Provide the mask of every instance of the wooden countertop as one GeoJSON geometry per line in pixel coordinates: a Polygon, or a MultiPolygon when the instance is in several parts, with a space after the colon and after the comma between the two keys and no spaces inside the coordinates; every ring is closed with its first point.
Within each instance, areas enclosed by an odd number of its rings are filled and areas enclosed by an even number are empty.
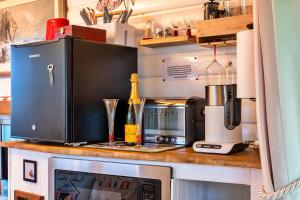
{"type": "Polygon", "coordinates": [[[191,147],[184,148],[172,150],[167,151],[159,153],[151,153],[131,152],[112,150],[108,150],[98,149],[79,147],[57,146],[48,145],[40,144],[35,144],[24,142],[0,142],[0,146],[10,148],[20,149],[41,152],[57,154],[71,155],[84,156],[99,157],[121,159],[143,160],[150,161],[169,162],[178,163],[201,164],[208,165],[227,166],[249,168],[255,168],[260,169],[261,167],[259,154],[251,150],[248,150],[241,152],[229,155],[223,155],[203,154],[194,152],[191,147]]]}

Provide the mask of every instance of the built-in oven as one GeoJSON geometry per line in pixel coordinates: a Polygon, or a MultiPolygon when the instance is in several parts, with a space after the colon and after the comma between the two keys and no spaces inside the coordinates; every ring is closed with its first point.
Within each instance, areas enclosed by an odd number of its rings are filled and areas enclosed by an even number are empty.
{"type": "Polygon", "coordinates": [[[51,158],[49,162],[49,199],[62,200],[66,199],[71,200],[170,200],[171,168],[169,167],[143,165],[119,163],[105,162],[85,160],[80,160],[60,158],[51,158]]]}

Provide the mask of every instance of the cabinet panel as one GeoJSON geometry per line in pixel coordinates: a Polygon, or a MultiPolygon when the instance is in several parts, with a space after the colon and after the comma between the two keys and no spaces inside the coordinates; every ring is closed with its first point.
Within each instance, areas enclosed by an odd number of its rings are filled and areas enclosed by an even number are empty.
{"type": "Polygon", "coordinates": [[[23,191],[44,196],[43,199],[47,200],[48,192],[48,159],[50,155],[36,152],[19,150],[15,149],[9,149],[10,153],[9,154],[9,159],[10,161],[9,166],[10,166],[9,170],[10,188],[9,190],[11,199],[14,195],[15,190],[23,191]],[[37,182],[33,183],[27,182],[23,180],[23,159],[35,161],[37,162],[37,182]]]}
{"type": "Polygon", "coordinates": [[[237,199],[250,200],[250,187],[245,185],[232,184],[222,183],[210,182],[206,182],[186,180],[181,180],[177,179],[172,181],[171,198],[173,200],[205,200],[209,199],[220,200],[228,200],[237,199]]]}

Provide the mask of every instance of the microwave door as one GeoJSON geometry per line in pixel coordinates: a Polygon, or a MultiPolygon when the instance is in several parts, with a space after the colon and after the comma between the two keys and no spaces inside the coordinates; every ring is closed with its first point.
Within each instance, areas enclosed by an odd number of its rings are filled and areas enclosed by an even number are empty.
{"type": "Polygon", "coordinates": [[[12,46],[12,121],[12,137],[55,142],[65,142],[66,124],[66,94],[67,74],[66,70],[68,62],[65,55],[67,54],[68,40],[61,40],[43,44],[34,44],[31,46],[12,46]]]}
{"type": "Polygon", "coordinates": [[[144,126],[145,130],[145,134],[160,135],[165,135],[180,136],[184,137],[185,135],[184,131],[185,129],[185,108],[177,107],[155,107],[151,108],[146,108],[145,111],[145,115],[144,120],[145,118],[144,126]]]}

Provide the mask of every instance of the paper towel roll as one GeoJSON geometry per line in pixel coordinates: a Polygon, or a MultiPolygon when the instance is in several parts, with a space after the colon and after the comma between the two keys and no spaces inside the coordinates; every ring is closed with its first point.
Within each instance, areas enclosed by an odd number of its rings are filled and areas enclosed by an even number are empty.
{"type": "Polygon", "coordinates": [[[254,51],[254,43],[253,30],[246,30],[238,33],[237,34],[237,97],[240,98],[255,98],[255,84],[254,51]]]}

